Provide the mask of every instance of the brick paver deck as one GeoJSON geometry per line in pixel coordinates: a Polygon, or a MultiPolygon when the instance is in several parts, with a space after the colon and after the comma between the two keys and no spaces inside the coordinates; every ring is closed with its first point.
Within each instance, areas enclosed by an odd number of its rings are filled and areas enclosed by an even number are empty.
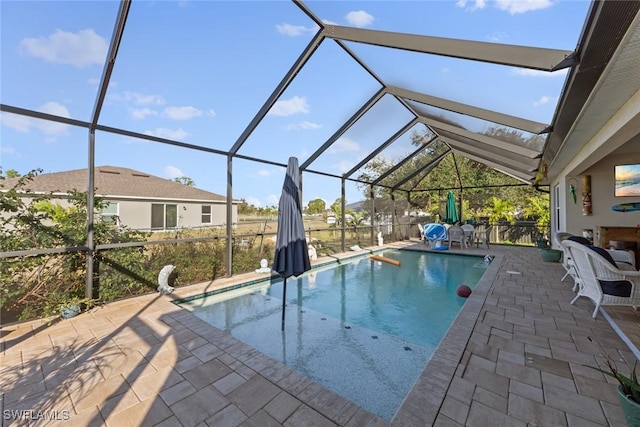
{"type": "MultiPolygon", "coordinates": [[[[172,304],[170,300],[255,278],[252,274],[177,289],[174,296],[150,295],[109,304],[68,320],[42,321],[2,326],[0,341],[0,380],[2,425],[215,426],[416,426],[624,426],[613,381],[586,366],[602,362],[607,355],[621,364],[636,358],[601,313],[595,320],[590,316],[593,305],[586,298],[571,306],[572,284],[559,282],[564,273],[560,264],[543,263],[534,248],[494,246],[490,250],[470,249],[477,254],[496,254],[495,259],[390,424],[386,422],[172,304]]],[[[607,310],[632,340],[637,336],[638,316],[632,309],[607,310]]],[[[398,245],[425,249],[423,244],[406,242],[398,245]]]]}

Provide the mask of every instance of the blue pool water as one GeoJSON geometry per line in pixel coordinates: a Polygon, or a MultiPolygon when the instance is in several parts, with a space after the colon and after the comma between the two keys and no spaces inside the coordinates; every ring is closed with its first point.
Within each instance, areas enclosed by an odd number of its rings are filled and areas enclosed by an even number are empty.
{"type": "Polygon", "coordinates": [[[410,251],[387,250],[381,255],[402,261],[399,267],[365,257],[313,270],[300,277],[287,279],[287,301],[285,330],[281,333],[282,280],[261,283],[181,303],[182,306],[210,324],[227,331],[235,337],[384,419],[391,419],[466,300],[456,295],[456,287],[463,283],[473,289],[488,267],[482,258],[410,251]]]}

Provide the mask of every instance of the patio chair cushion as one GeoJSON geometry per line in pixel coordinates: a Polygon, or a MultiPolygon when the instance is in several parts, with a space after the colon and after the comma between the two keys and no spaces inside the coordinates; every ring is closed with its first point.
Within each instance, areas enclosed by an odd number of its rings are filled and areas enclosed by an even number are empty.
{"type": "Polygon", "coordinates": [[[624,280],[617,280],[613,281],[603,280],[599,280],[600,285],[604,294],[621,297],[630,297],[632,288],[631,282],[624,280]]]}
{"type": "Polygon", "coordinates": [[[586,246],[591,246],[591,243],[585,238],[581,236],[572,235],[567,238],[567,240],[568,240],[576,242],[582,244],[586,246]]]}
{"type": "MultiPolygon", "coordinates": [[[[630,297],[632,288],[632,284],[626,280],[598,280],[601,288],[604,294],[620,297],[630,297]]],[[[587,245],[589,248],[597,253],[607,260],[613,267],[618,268],[618,266],[608,251],[602,248],[590,245],[587,245]]]]}
{"type": "Polygon", "coordinates": [[[605,249],[598,247],[590,245],[589,244],[589,248],[597,253],[606,259],[611,265],[617,269],[619,267],[618,266],[614,260],[609,252],[605,249]]]}

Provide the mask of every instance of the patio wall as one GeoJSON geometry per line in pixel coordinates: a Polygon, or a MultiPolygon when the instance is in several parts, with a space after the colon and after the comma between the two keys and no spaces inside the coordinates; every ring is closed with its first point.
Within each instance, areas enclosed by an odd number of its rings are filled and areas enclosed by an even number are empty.
{"type": "Polygon", "coordinates": [[[595,165],[585,170],[583,174],[591,176],[592,198],[592,216],[586,216],[582,214],[580,175],[567,178],[567,187],[572,183],[576,189],[577,203],[573,203],[572,199],[568,197],[566,206],[567,220],[566,231],[575,234],[582,234],[582,229],[591,229],[595,230],[597,226],[615,226],[634,227],[640,224],[640,211],[622,213],[611,211],[611,206],[620,203],[640,202],[640,197],[614,197],[614,165],[640,163],[640,136],[626,149],[617,151],[604,158],[595,165]]]}

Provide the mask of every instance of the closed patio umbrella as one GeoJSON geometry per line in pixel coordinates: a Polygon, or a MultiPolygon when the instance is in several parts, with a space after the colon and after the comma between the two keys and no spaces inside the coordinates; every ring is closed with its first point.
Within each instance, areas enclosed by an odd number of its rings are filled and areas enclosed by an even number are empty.
{"type": "Polygon", "coordinates": [[[311,269],[299,195],[299,171],[298,160],[295,156],[289,158],[282,192],[279,203],[277,236],[274,260],[272,269],[276,271],[284,278],[283,287],[283,298],[281,331],[284,330],[286,295],[286,286],[287,278],[291,276],[297,276],[311,269]]]}
{"type": "Polygon", "coordinates": [[[459,217],[456,206],[455,194],[450,190],[447,195],[447,201],[445,207],[445,213],[444,222],[450,224],[454,224],[459,222],[459,217]]]}

